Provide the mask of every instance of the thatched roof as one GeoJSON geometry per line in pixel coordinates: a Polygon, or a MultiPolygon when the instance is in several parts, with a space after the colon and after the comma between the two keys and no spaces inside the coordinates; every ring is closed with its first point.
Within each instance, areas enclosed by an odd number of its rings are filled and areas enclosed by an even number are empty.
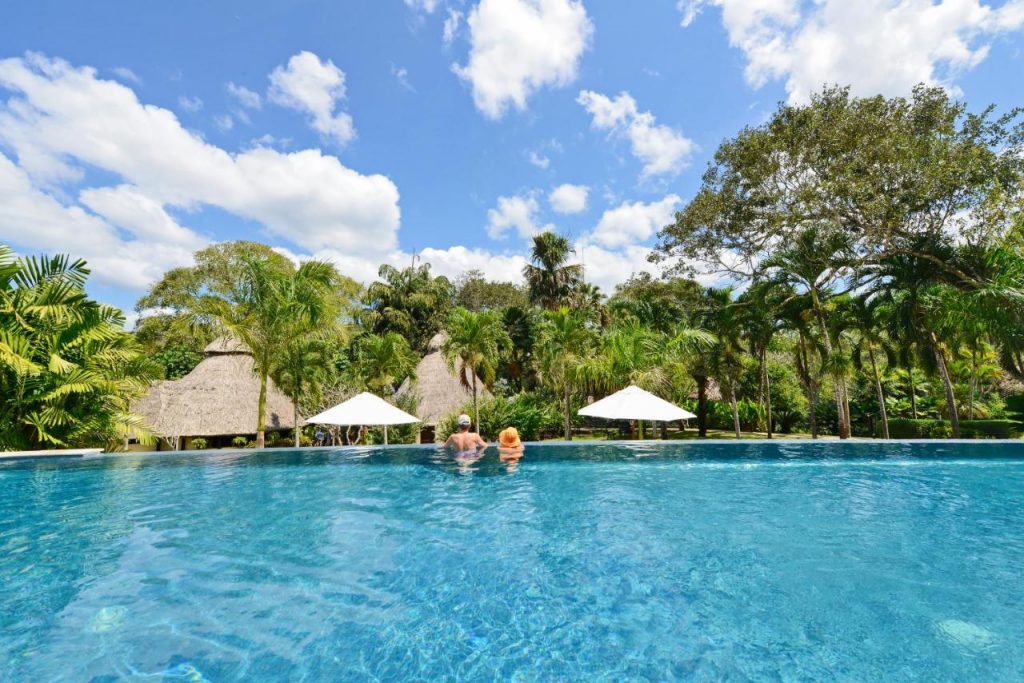
{"type": "MultiPolygon", "coordinates": [[[[440,349],[446,340],[445,333],[439,333],[430,340],[427,354],[417,366],[415,381],[405,380],[396,393],[396,397],[414,391],[419,399],[419,404],[416,412],[425,426],[436,426],[443,418],[472,401],[472,391],[462,386],[456,372],[450,371],[440,349]]],[[[483,385],[482,380],[478,385],[478,399],[490,398],[491,394],[483,385]]]]}
{"type": "MultiPolygon", "coordinates": [[[[206,348],[207,357],[187,375],[179,379],[154,383],[148,394],[133,405],[133,411],[142,416],[148,427],[161,436],[178,437],[245,435],[256,433],[259,384],[252,357],[244,346],[235,340],[217,339],[206,348]]],[[[293,411],[291,401],[268,380],[266,415],[266,431],[293,429],[293,411]]]]}

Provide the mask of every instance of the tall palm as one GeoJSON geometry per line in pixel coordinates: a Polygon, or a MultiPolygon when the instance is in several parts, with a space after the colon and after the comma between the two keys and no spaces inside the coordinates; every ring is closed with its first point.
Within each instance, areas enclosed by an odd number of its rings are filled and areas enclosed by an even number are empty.
{"type": "Polygon", "coordinates": [[[573,251],[567,238],[552,232],[545,232],[534,236],[530,263],[525,266],[523,272],[527,285],[530,301],[548,310],[555,310],[569,302],[569,298],[582,282],[583,270],[582,265],[566,263],[573,251]]]}
{"type": "Polygon", "coordinates": [[[783,301],[792,294],[789,288],[766,283],[759,283],[739,296],[737,304],[740,308],[741,324],[751,352],[757,358],[759,370],[759,397],[765,413],[767,439],[773,438],[773,426],[770,377],[768,370],[768,352],[774,337],[781,327],[780,311],[783,301]]]}
{"type": "Polygon", "coordinates": [[[317,402],[324,385],[334,373],[333,361],[336,347],[344,342],[339,334],[334,331],[302,331],[290,339],[283,350],[275,356],[270,374],[278,388],[291,399],[293,407],[294,435],[294,446],[300,447],[299,404],[310,405],[317,402]]]}
{"type": "Polygon", "coordinates": [[[496,311],[473,312],[461,307],[453,311],[446,324],[447,339],[441,349],[451,371],[457,365],[461,384],[473,391],[474,423],[479,429],[478,388],[478,376],[488,387],[494,382],[498,365],[503,353],[511,348],[512,342],[504,326],[501,315],[496,311]]]}
{"type": "Polygon", "coordinates": [[[413,350],[421,353],[425,351],[429,341],[442,327],[444,313],[450,310],[455,296],[455,288],[448,279],[442,276],[432,276],[429,263],[401,269],[385,264],[380,267],[378,274],[379,278],[368,287],[364,297],[364,307],[358,315],[363,327],[376,334],[395,332],[405,336],[413,350]]]}
{"type": "Polygon", "coordinates": [[[853,300],[847,312],[856,331],[856,336],[853,349],[854,366],[861,367],[865,353],[869,361],[876,392],[882,426],[883,438],[890,439],[886,398],[878,363],[878,356],[884,354],[887,358],[895,355],[890,346],[888,336],[885,331],[884,323],[885,313],[877,299],[873,301],[864,296],[853,300]]]}
{"type": "Polygon", "coordinates": [[[250,257],[243,260],[229,291],[225,295],[209,294],[202,297],[197,308],[197,315],[215,320],[221,327],[245,345],[253,355],[254,367],[259,379],[256,443],[257,447],[265,446],[267,382],[276,360],[286,349],[297,328],[314,329],[325,323],[334,323],[333,316],[336,311],[333,289],[339,277],[333,265],[320,261],[307,261],[291,272],[282,270],[265,258],[250,257]]]}
{"type": "Polygon", "coordinates": [[[828,298],[833,295],[832,288],[846,272],[851,261],[851,240],[849,235],[842,231],[824,229],[815,226],[805,230],[789,245],[776,253],[763,264],[774,282],[798,287],[806,292],[808,301],[819,325],[826,365],[830,370],[835,388],[835,396],[839,421],[839,436],[843,439],[850,437],[850,417],[847,409],[849,401],[846,377],[841,373],[845,365],[840,353],[834,346],[826,314],[828,298]]]}
{"type": "Polygon", "coordinates": [[[731,287],[717,289],[711,288],[706,292],[710,305],[707,316],[707,327],[717,340],[711,355],[711,368],[721,387],[728,392],[733,419],[735,436],[741,439],[741,429],[738,410],[737,391],[743,368],[744,350],[742,344],[743,328],[740,310],[733,301],[733,291],[731,287]]]}
{"type": "Polygon", "coordinates": [[[581,382],[580,370],[583,363],[589,356],[592,346],[593,334],[588,325],[586,313],[563,307],[552,311],[545,311],[539,330],[535,356],[542,382],[563,399],[564,435],[567,440],[572,439],[571,424],[571,393],[581,382]]]}

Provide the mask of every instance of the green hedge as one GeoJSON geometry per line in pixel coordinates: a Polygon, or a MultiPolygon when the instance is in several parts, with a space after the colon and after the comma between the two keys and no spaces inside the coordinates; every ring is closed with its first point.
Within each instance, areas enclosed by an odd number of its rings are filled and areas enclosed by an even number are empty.
{"type": "MultiPolygon", "coordinates": [[[[890,438],[897,439],[947,438],[951,436],[951,427],[947,421],[934,419],[920,419],[894,418],[889,420],[890,438]]],[[[987,420],[960,420],[962,438],[997,439],[1018,438],[1024,430],[1024,425],[1015,420],[1003,419],[991,419],[987,420]]],[[[880,421],[876,426],[876,436],[882,437],[882,427],[880,421]]]]}

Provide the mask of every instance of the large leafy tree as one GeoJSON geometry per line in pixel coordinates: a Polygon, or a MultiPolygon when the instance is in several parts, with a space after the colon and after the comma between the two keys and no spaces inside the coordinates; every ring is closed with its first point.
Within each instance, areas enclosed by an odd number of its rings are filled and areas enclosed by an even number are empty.
{"type": "Polygon", "coordinates": [[[398,333],[407,339],[412,349],[420,353],[425,352],[430,339],[442,328],[445,318],[453,306],[455,288],[446,277],[432,275],[429,263],[400,269],[386,264],[381,266],[378,273],[379,279],[368,287],[357,319],[364,329],[374,334],[398,333]]]}
{"type": "Polygon", "coordinates": [[[206,321],[232,335],[248,347],[254,357],[254,367],[259,379],[259,391],[256,444],[262,448],[265,443],[267,381],[275,366],[286,353],[298,330],[332,327],[338,321],[337,288],[339,277],[333,266],[322,261],[307,261],[297,268],[282,267],[275,260],[249,254],[241,259],[230,286],[225,293],[211,292],[200,296],[193,309],[196,320],[206,321]]]}
{"type": "Polygon", "coordinates": [[[414,377],[419,357],[402,335],[396,332],[388,332],[381,334],[367,334],[360,337],[353,343],[354,358],[350,372],[357,386],[362,386],[382,397],[391,397],[400,382],[407,377],[414,377]]]}
{"type": "Polygon", "coordinates": [[[580,264],[568,264],[572,249],[566,237],[549,231],[534,236],[533,240],[530,263],[525,266],[523,272],[531,302],[547,310],[555,310],[568,303],[571,296],[583,283],[583,268],[580,264]]]}
{"type": "Polygon", "coordinates": [[[746,129],[718,148],[696,196],[659,235],[658,255],[680,270],[695,262],[718,264],[718,269],[749,274],[751,268],[814,225],[848,235],[860,266],[895,256],[910,255],[927,262],[929,266],[967,283],[975,281],[971,274],[919,246],[943,234],[958,234],[969,242],[981,242],[1008,231],[1018,218],[1020,191],[1024,169],[1024,129],[1018,109],[997,117],[991,107],[975,115],[941,88],[918,86],[910,98],[854,98],[846,88],[828,88],[813,96],[807,105],[782,105],[766,124],[746,129]]]}
{"type": "Polygon", "coordinates": [[[446,340],[441,350],[450,369],[455,370],[458,363],[458,375],[463,386],[472,390],[475,424],[479,427],[478,392],[478,378],[489,386],[494,382],[500,358],[511,348],[512,342],[504,326],[502,318],[496,311],[475,312],[459,307],[451,315],[446,324],[446,340]]]}
{"type": "Polygon", "coordinates": [[[522,285],[509,282],[501,282],[488,280],[482,271],[474,269],[464,273],[455,280],[455,300],[458,305],[471,311],[478,312],[488,310],[503,310],[511,307],[524,308],[529,304],[527,293],[522,285]]]}
{"type": "Polygon", "coordinates": [[[84,287],[89,271],[84,262],[63,256],[16,258],[9,248],[0,244],[0,430],[0,449],[103,445],[110,448],[120,437],[146,434],[140,418],[130,412],[130,402],[143,394],[151,380],[159,377],[159,369],[149,361],[132,336],[123,331],[124,317],[118,309],[98,303],[87,298],[84,287]]]}

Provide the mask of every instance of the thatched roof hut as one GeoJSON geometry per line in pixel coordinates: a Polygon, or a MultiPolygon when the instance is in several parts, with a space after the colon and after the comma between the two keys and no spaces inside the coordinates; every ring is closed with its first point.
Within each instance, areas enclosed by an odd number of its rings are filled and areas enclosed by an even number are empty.
{"type": "MultiPolygon", "coordinates": [[[[251,353],[243,344],[233,338],[219,338],[205,348],[206,357],[188,374],[180,379],[155,382],[148,393],[133,406],[133,411],[143,416],[148,427],[156,434],[174,440],[178,438],[251,435],[256,433],[259,383],[251,353]]],[[[288,430],[294,427],[292,402],[268,379],[266,430],[288,430]]]]}
{"type": "MultiPolygon", "coordinates": [[[[405,380],[396,393],[396,398],[414,391],[419,400],[417,414],[421,419],[424,426],[434,427],[445,417],[472,401],[472,391],[462,385],[456,372],[450,370],[440,349],[448,337],[442,332],[434,336],[429,342],[427,355],[417,365],[415,381],[405,380]]],[[[492,397],[480,381],[478,385],[478,398],[483,399],[492,397]]]]}

